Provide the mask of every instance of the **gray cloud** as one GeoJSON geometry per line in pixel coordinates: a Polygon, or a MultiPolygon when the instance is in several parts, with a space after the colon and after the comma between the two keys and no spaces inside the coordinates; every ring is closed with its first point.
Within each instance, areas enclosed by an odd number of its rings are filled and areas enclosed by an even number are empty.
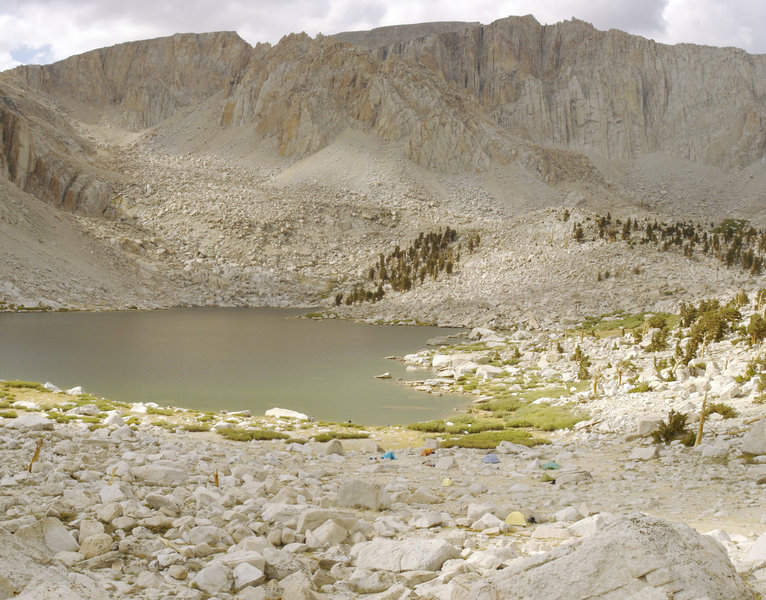
{"type": "Polygon", "coordinates": [[[274,43],[290,32],[306,31],[310,35],[404,23],[441,20],[456,20],[488,22],[511,15],[533,14],[541,23],[552,23],[573,17],[591,22],[599,29],[616,28],[669,43],[686,42],[740,46],[751,52],[766,52],[766,43],[754,27],[766,21],[766,4],[749,0],[531,0],[422,0],[280,0],[132,0],[5,0],[0,8],[0,70],[24,62],[47,62],[92,49],[125,41],[195,31],[236,30],[251,44],[260,41],[274,43]]]}

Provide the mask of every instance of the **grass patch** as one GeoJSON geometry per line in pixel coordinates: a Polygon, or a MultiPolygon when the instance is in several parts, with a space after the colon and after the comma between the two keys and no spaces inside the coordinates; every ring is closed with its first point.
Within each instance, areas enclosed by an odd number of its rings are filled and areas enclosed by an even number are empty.
{"type": "Polygon", "coordinates": [[[443,441],[441,445],[446,448],[451,447],[482,449],[495,449],[501,442],[506,441],[531,447],[540,444],[550,443],[546,440],[533,437],[529,432],[520,430],[506,430],[502,431],[487,431],[479,433],[473,433],[443,441]]]}
{"type": "Polygon", "coordinates": [[[446,429],[446,425],[444,420],[435,420],[432,421],[410,424],[406,426],[407,429],[426,433],[443,433],[446,429]]]}
{"type": "Polygon", "coordinates": [[[296,443],[301,445],[307,443],[308,441],[307,439],[290,437],[285,440],[285,443],[288,444],[296,443]]]}
{"type": "Polygon", "coordinates": [[[572,411],[570,407],[563,406],[559,407],[546,404],[531,404],[523,406],[505,419],[506,425],[511,428],[518,427],[528,427],[548,431],[571,428],[578,422],[586,420],[587,416],[582,413],[572,411]]]}
{"type": "MultiPolygon", "coordinates": [[[[672,329],[680,322],[680,316],[669,313],[660,312],[647,319],[647,313],[639,313],[635,314],[625,313],[613,313],[597,317],[587,317],[583,323],[583,327],[586,333],[600,337],[609,337],[619,335],[624,331],[629,332],[642,330],[649,319],[655,325],[662,320],[668,329],[672,329]]],[[[580,330],[573,330],[574,334],[580,330]]]]}
{"type": "Polygon", "coordinates": [[[548,388],[528,390],[521,393],[520,398],[528,402],[532,402],[541,398],[547,398],[556,399],[561,397],[570,395],[569,389],[565,387],[557,387],[553,388],[548,388]]]}
{"type": "Polygon", "coordinates": [[[359,432],[342,431],[338,432],[327,432],[315,434],[312,439],[317,442],[328,442],[334,439],[365,439],[370,437],[370,434],[366,432],[359,432]]]}
{"type": "Polygon", "coordinates": [[[257,441],[281,439],[288,439],[287,435],[283,433],[271,430],[259,429],[253,429],[249,430],[238,428],[222,428],[217,430],[218,434],[227,439],[238,441],[257,441]]]}
{"type": "Polygon", "coordinates": [[[462,391],[467,392],[473,391],[477,389],[479,385],[480,381],[478,377],[473,376],[469,378],[462,378],[457,381],[457,383],[462,389],[462,391]]]}
{"type": "Polygon", "coordinates": [[[10,381],[2,382],[2,386],[7,389],[31,389],[43,392],[48,392],[42,384],[35,382],[31,382],[15,380],[10,381]]]}
{"type": "Polygon", "coordinates": [[[146,414],[153,415],[157,415],[168,416],[174,414],[175,411],[171,409],[158,407],[154,407],[148,406],[146,414]]]}
{"type": "Polygon", "coordinates": [[[505,424],[499,420],[475,419],[468,419],[464,418],[459,420],[455,420],[452,425],[446,425],[445,433],[450,434],[468,433],[468,434],[502,430],[506,428],[505,424]]]}
{"type": "Polygon", "coordinates": [[[73,400],[78,406],[82,406],[92,404],[96,405],[100,411],[105,412],[112,410],[114,410],[119,407],[125,408],[129,405],[125,403],[117,402],[113,402],[104,398],[97,397],[90,394],[80,394],[73,400]]]}
{"type": "Polygon", "coordinates": [[[0,418],[13,419],[18,417],[17,413],[11,410],[7,410],[5,411],[0,411],[0,418]]]}
{"type": "Polygon", "coordinates": [[[211,427],[209,424],[203,423],[196,423],[192,424],[186,424],[182,426],[182,430],[186,432],[206,432],[210,431],[211,427]]]}
{"type": "Polygon", "coordinates": [[[634,387],[628,390],[628,393],[641,393],[648,392],[650,389],[648,382],[642,382],[640,383],[634,387]]]}
{"type": "Polygon", "coordinates": [[[47,414],[48,418],[55,420],[58,424],[65,424],[78,419],[78,415],[71,415],[63,414],[59,412],[54,410],[50,410],[47,414]]]}
{"type": "Polygon", "coordinates": [[[93,424],[100,423],[102,418],[101,416],[76,415],[71,416],[75,416],[85,423],[93,424]]]}
{"type": "Polygon", "coordinates": [[[476,405],[471,409],[478,410],[486,410],[492,413],[496,417],[501,418],[519,409],[524,404],[518,397],[514,396],[513,397],[499,398],[480,405],[476,405]]]}

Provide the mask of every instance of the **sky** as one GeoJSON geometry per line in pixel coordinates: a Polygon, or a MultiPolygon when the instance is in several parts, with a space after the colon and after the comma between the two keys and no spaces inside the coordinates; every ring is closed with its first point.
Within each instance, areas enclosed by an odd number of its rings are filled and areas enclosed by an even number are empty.
{"type": "Polygon", "coordinates": [[[470,0],[285,0],[0,0],[0,71],[21,64],[44,64],[86,51],[127,41],[166,36],[176,33],[234,30],[249,43],[264,42],[275,44],[287,33],[304,31],[312,36],[398,24],[434,21],[478,21],[485,24],[510,15],[533,15],[542,24],[551,24],[574,17],[591,23],[598,29],[618,29],[666,43],[688,43],[739,47],[751,53],[766,53],[766,38],[761,31],[766,24],[766,3],[762,0],[470,0]]]}

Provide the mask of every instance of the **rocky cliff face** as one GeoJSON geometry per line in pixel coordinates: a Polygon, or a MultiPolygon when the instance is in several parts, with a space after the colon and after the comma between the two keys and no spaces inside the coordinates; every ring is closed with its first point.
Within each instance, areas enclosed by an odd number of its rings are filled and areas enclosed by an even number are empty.
{"type": "Polygon", "coordinates": [[[418,62],[394,56],[384,60],[365,50],[342,44],[331,38],[312,39],[302,34],[286,37],[275,48],[263,47],[256,50],[253,60],[231,87],[222,109],[221,124],[226,128],[254,123],[259,134],[269,139],[282,156],[306,156],[323,148],[344,129],[351,128],[372,132],[383,139],[400,145],[405,156],[424,168],[444,172],[484,170],[493,164],[518,163],[548,182],[599,179],[588,159],[555,149],[546,149],[516,137],[489,119],[474,98],[449,84],[418,62]]]}
{"type": "Polygon", "coordinates": [[[0,173],[21,189],[60,208],[92,214],[108,214],[111,210],[109,203],[111,184],[118,179],[117,175],[104,170],[97,157],[94,146],[82,138],[60,114],[11,85],[0,82],[0,173]]]}
{"type": "Polygon", "coordinates": [[[121,44],[75,56],[51,65],[19,67],[5,74],[19,85],[54,96],[70,108],[73,102],[106,114],[119,124],[131,130],[138,130],[155,125],[183,107],[194,106],[224,89],[232,77],[248,60],[253,48],[232,31],[206,34],[180,34],[165,38],[121,44]]]}
{"type": "Polygon", "coordinates": [[[615,30],[600,32],[587,23],[575,20],[544,27],[531,16],[502,19],[487,26],[473,25],[435,33],[425,29],[419,37],[408,31],[407,35],[369,36],[342,34],[338,37],[372,48],[378,58],[400,55],[426,66],[444,80],[470,92],[499,126],[542,145],[559,144],[578,151],[595,151],[611,158],[629,159],[650,152],[668,153],[684,159],[727,167],[741,167],[763,158],[766,144],[766,56],[754,56],[733,48],[716,48],[688,45],[668,46],[615,30]]]}

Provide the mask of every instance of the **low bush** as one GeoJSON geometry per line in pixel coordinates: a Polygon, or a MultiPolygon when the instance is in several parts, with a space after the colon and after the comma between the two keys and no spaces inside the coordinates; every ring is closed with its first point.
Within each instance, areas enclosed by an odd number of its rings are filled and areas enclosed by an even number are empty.
{"type": "Polygon", "coordinates": [[[738,413],[735,408],[724,403],[720,402],[706,406],[705,413],[706,416],[715,413],[719,414],[725,419],[732,418],[736,417],[738,413]]]}

